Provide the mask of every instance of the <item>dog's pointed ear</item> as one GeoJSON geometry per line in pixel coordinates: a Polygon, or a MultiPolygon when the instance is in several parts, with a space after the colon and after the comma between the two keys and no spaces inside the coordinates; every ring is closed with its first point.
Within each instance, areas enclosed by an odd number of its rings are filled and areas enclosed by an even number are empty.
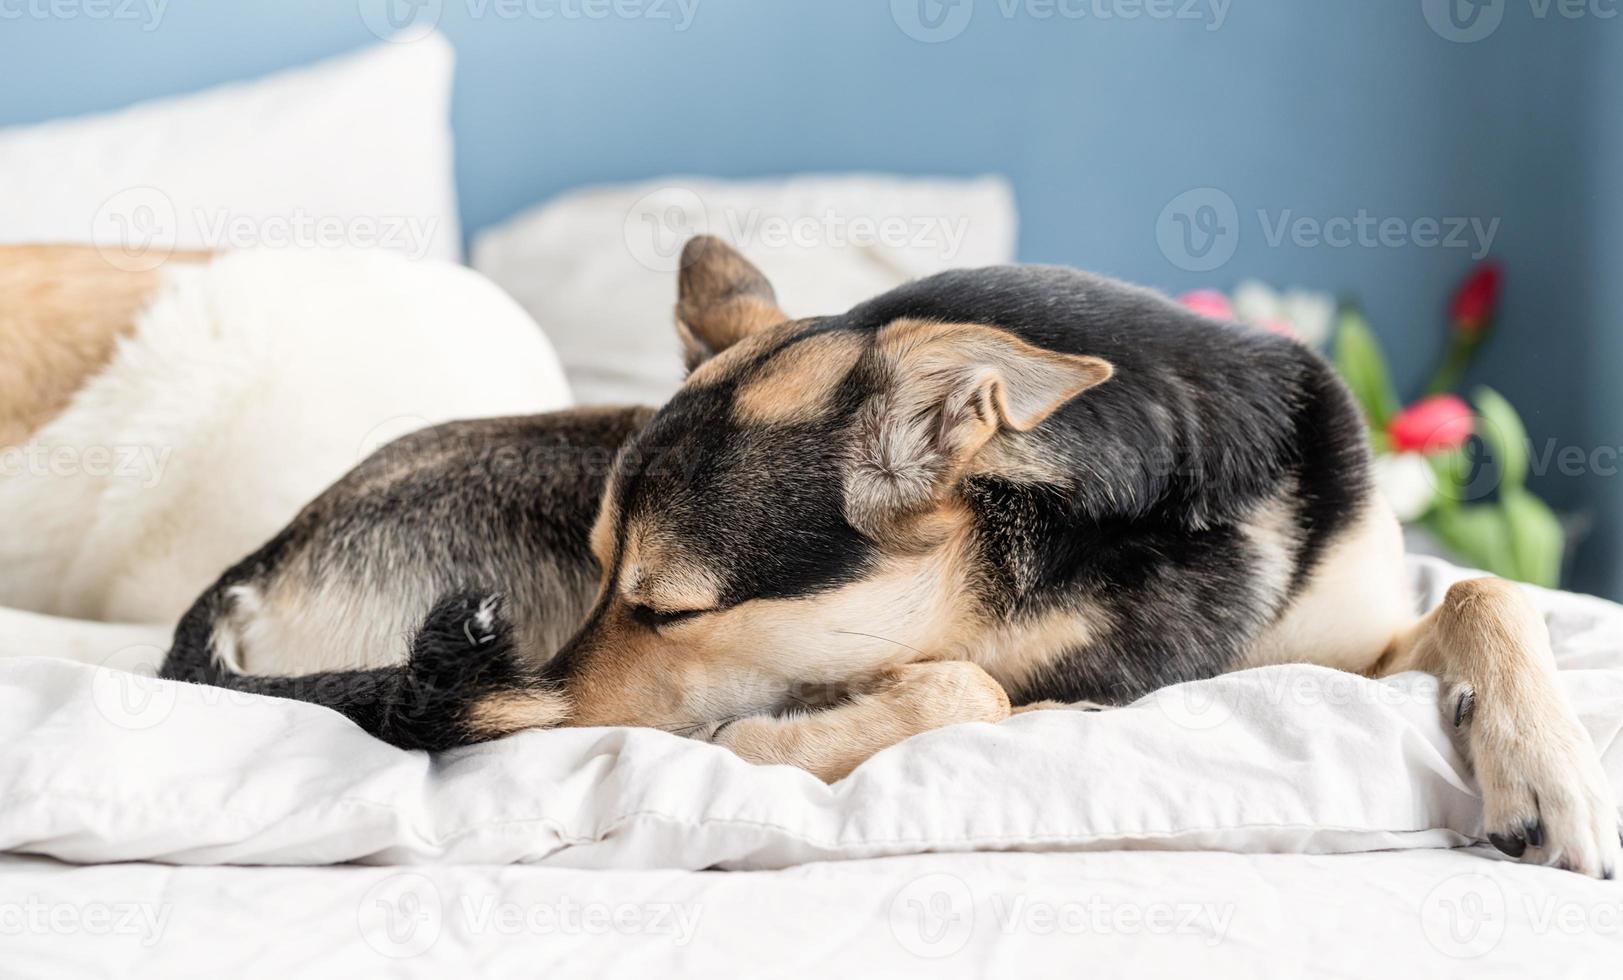
{"type": "Polygon", "coordinates": [[[874,351],[884,379],[882,388],[859,411],[845,483],[845,513],[854,528],[880,539],[913,516],[942,502],[979,452],[999,433],[1024,433],[1034,429],[1071,398],[1111,378],[1113,366],[1097,357],[1059,353],[1036,347],[1003,330],[981,325],[899,320],[880,329],[874,351]]]}
{"type": "Polygon", "coordinates": [[[687,243],[681,256],[676,325],[684,350],[684,360],[689,371],[756,331],[785,322],[789,318],[779,309],[773,288],[763,274],[737,251],[714,236],[697,236],[687,243]]]}

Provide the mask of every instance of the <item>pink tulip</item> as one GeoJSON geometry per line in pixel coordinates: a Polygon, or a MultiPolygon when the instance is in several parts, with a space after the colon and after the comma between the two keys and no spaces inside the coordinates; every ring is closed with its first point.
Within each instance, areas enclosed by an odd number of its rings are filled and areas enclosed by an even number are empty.
{"type": "Polygon", "coordinates": [[[1184,293],[1177,299],[1181,304],[1200,315],[1213,319],[1224,321],[1234,321],[1233,309],[1227,296],[1218,290],[1208,289],[1201,289],[1184,293]]]}
{"type": "Polygon", "coordinates": [[[1474,429],[1474,417],[1471,409],[1462,399],[1453,395],[1439,395],[1426,398],[1408,407],[1389,422],[1387,433],[1393,449],[1399,452],[1439,453],[1457,448],[1467,441],[1474,429]]]}

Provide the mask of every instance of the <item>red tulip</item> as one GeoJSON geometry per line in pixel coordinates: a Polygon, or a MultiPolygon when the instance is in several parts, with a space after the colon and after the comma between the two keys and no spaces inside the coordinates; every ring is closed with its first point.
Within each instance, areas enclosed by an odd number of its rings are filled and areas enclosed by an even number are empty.
{"type": "Polygon", "coordinates": [[[1423,399],[1404,410],[1390,421],[1387,432],[1392,448],[1399,452],[1439,453],[1457,448],[1467,441],[1474,429],[1474,417],[1471,409],[1462,399],[1453,395],[1438,395],[1423,399]]]}
{"type": "Polygon", "coordinates": [[[1496,309],[1502,276],[1500,267],[1491,261],[1478,264],[1462,283],[1453,297],[1451,308],[1451,318],[1457,330],[1466,335],[1475,335],[1483,329],[1492,317],[1496,309]]]}

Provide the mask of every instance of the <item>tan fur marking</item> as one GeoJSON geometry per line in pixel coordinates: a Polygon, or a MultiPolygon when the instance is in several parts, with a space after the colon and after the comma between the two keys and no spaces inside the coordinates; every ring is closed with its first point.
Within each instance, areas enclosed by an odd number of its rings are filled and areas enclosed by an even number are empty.
{"type": "Polygon", "coordinates": [[[568,718],[569,702],[567,698],[553,691],[534,690],[527,691],[503,692],[486,697],[476,703],[469,709],[466,724],[471,734],[486,737],[501,737],[525,730],[558,727],[568,718]]]}
{"type": "Polygon", "coordinates": [[[1102,610],[1057,610],[1021,621],[993,625],[984,635],[977,637],[963,655],[983,668],[1008,689],[1018,691],[1027,687],[1066,652],[1086,647],[1096,640],[1105,621],[1102,610]]]}
{"type": "Polygon", "coordinates": [[[995,723],[1009,717],[1009,701],[1003,689],[980,668],[959,660],[904,665],[882,673],[849,703],[810,715],[785,718],[749,717],[726,727],[715,740],[753,764],[788,764],[810,772],[828,783],[841,779],[874,754],[913,735],[956,723],[975,722],[995,723]]]}
{"type": "Polygon", "coordinates": [[[617,502],[617,477],[611,476],[606,485],[604,495],[589,535],[589,546],[601,569],[608,569],[612,563],[616,533],[619,521],[619,508],[617,502]]]}
{"type": "MultiPolygon", "coordinates": [[[[1382,498],[1374,494],[1354,523],[1324,550],[1313,573],[1276,622],[1264,630],[1236,667],[1305,662],[1356,672],[1367,671],[1381,655],[1393,635],[1407,628],[1416,618],[1407,578],[1403,573],[1403,545],[1400,525],[1382,498]]],[[[1284,516],[1274,507],[1263,507],[1246,528],[1247,535],[1261,553],[1259,570],[1278,579],[1286,574],[1277,551],[1295,549],[1294,530],[1282,523],[1284,516]]]]}
{"type": "MultiPolygon", "coordinates": [[[[0,246],[0,409],[0,446],[20,443],[63,411],[80,389],[110,361],[118,339],[131,333],[136,319],[163,282],[163,271],[125,272],[109,264],[93,246],[0,246]]],[[[170,260],[191,263],[207,257],[200,253],[179,253],[170,260]]]]}
{"type": "Polygon", "coordinates": [[[785,321],[756,333],[703,362],[688,375],[684,386],[702,386],[715,384],[734,377],[737,372],[770,348],[786,340],[805,325],[803,321],[785,321]]]}
{"type": "Polygon", "coordinates": [[[770,360],[759,373],[739,390],[734,405],[735,416],[742,422],[770,424],[814,419],[827,411],[838,386],[849,374],[864,351],[863,342],[851,332],[835,332],[815,336],[794,344],[770,360]]]}

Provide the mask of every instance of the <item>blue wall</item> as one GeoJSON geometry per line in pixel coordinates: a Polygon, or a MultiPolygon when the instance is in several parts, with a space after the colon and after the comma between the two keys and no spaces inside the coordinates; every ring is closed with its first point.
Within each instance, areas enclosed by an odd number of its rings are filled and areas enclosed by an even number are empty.
{"type": "MultiPolygon", "coordinates": [[[[470,232],[573,185],[681,172],[744,176],[842,168],[1010,176],[1022,206],[1021,258],[1077,264],[1172,290],[1255,277],[1361,295],[1407,386],[1419,385],[1442,343],[1441,314],[1451,283],[1471,265],[1470,248],[1271,244],[1257,216],[1353,217],[1498,219],[1493,251],[1509,268],[1502,329],[1479,372],[1525,412],[1535,441],[1623,446],[1614,370],[1623,360],[1619,328],[1623,150],[1617,122],[1623,23],[1536,15],[1523,0],[1499,0],[1504,22],[1483,41],[1454,44],[1428,25],[1421,0],[1345,3],[1256,0],[1173,0],[1196,17],[1100,19],[1094,12],[1156,9],[1138,0],[1059,0],[1085,17],[1040,19],[1044,0],[963,0],[925,10],[972,18],[958,37],[924,44],[897,26],[917,16],[919,0],[699,0],[685,32],[668,20],[501,17],[497,0],[443,0],[439,25],[460,52],[455,119],[463,213],[470,232]],[[1207,273],[1182,268],[1159,247],[1156,222],[1174,196],[1201,187],[1218,188],[1236,207],[1238,238],[1232,259],[1207,273]]],[[[383,0],[171,0],[160,21],[0,20],[0,124],[109,108],[308,61],[374,41],[359,12],[383,0]]],[[[1596,510],[1604,531],[1584,548],[1577,586],[1623,594],[1614,542],[1623,534],[1613,478],[1551,476],[1537,485],[1558,506],[1596,510]]],[[[529,0],[541,10],[580,0],[529,0]]]]}

